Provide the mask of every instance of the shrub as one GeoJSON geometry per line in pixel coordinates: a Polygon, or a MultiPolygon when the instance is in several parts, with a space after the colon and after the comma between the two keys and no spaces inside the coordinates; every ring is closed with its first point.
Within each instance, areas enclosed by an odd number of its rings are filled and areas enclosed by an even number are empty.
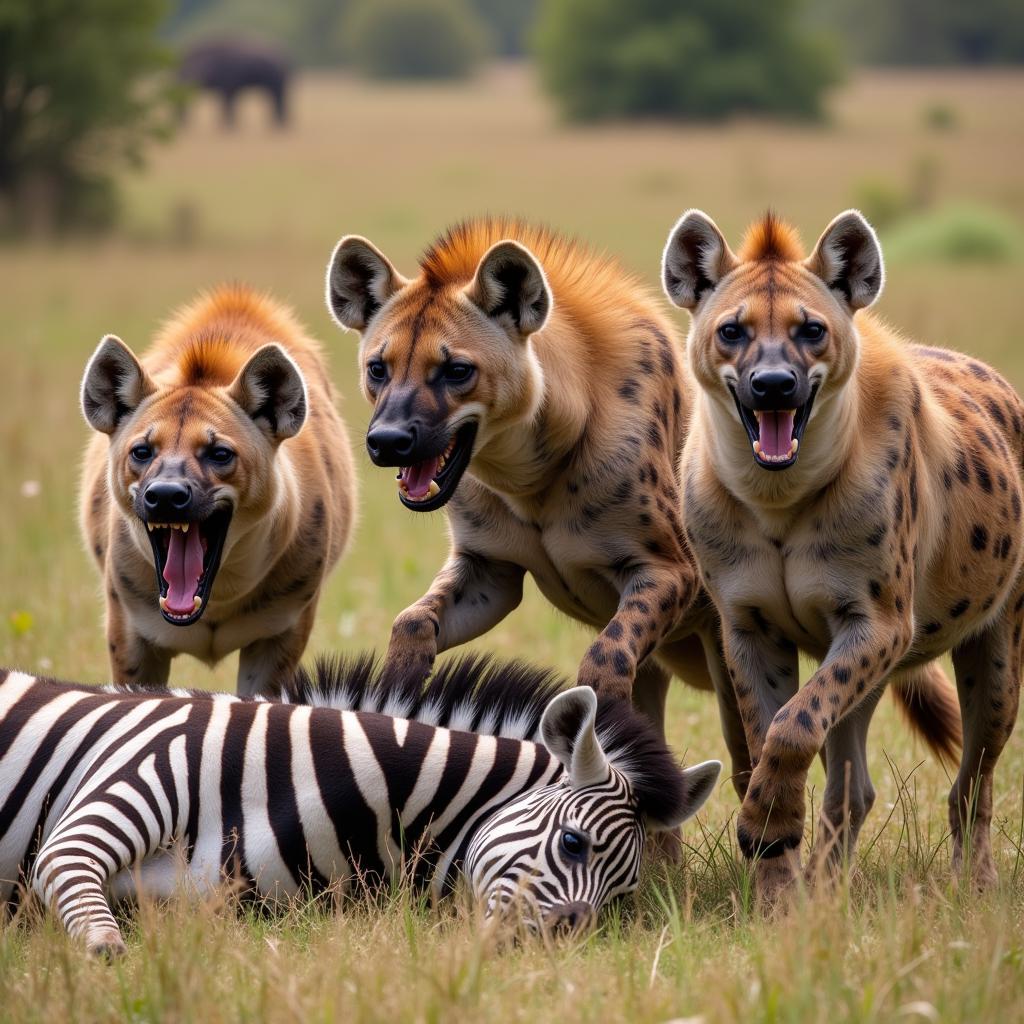
{"type": "Polygon", "coordinates": [[[943,207],[933,212],[906,219],[885,236],[886,257],[894,261],[917,262],[972,262],[1005,263],[1024,259],[1024,234],[1019,226],[998,211],[986,206],[971,204],[957,204],[943,207]]]}
{"type": "Polygon", "coordinates": [[[803,0],[779,0],[768,5],[761,0],[693,0],[683,5],[676,0],[547,0],[537,32],[537,47],[545,83],[571,119],[644,116],[719,118],[736,112],[771,113],[811,117],[819,115],[823,92],[839,78],[837,54],[824,37],[811,33],[802,24],[803,0]]]}
{"type": "Polygon", "coordinates": [[[0,10],[0,232],[106,227],[118,209],[110,170],[119,163],[139,161],[146,139],[169,128],[171,87],[168,78],[153,74],[169,63],[169,56],[156,41],[155,32],[164,12],[164,0],[35,0],[29,3],[5,1],[0,10]]]}
{"type": "Polygon", "coordinates": [[[472,71],[486,53],[486,34],[480,21],[464,0],[361,0],[352,10],[345,22],[346,43],[352,64],[364,73],[378,78],[462,78],[472,71]]]}

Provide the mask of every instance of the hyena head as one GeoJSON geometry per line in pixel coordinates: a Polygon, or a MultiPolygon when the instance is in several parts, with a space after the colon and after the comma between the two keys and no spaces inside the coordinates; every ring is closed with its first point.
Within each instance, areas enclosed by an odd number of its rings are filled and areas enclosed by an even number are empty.
{"type": "Polygon", "coordinates": [[[738,255],[734,255],[716,224],[702,211],[689,210],[671,231],[663,256],[663,284],[670,299],[693,314],[688,350],[694,374],[713,404],[719,429],[746,432],[756,465],[767,470],[786,470],[798,460],[799,448],[815,410],[825,407],[849,383],[858,360],[859,341],[854,322],[854,312],[875,302],[883,286],[883,262],[876,234],[860,213],[851,210],[837,216],[825,230],[811,255],[805,258],[795,231],[769,214],[749,230],[738,255]]]}
{"type": "Polygon", "coordinates": [[[582,929],[592,924],[601,908],[612,898],[633,892],[638,884],[646,833],[675,828],[699,809],[712,792],[722,765],[712,760],[684,771],[642,717],[621,699],[599,699],[590,687],[577,687],[559,694],[547,705],[541,723],[541,740],[563,767],[562,777],[553,784],[527,792],[503,806],[478,827],[467,851],[465,870],[475,897],[485,908],[486,917],[513,915],[533,928],[582,929]]]}
{"type": "Polygon", "coordinates": [[[105,336],[87,365],[80,393],[85,420],[96,430],[109,435],[108,479],[113,499],[143,550],[148,538],[153,554],[157,587],[154,597],[164,618],[175,625],[188,625],[200,619],[209,601],[222,556],[238,537],[271,512],[276,495],[275,456],[281,441],[298,433],[307,414],[306,386],[299,368],[280,346],[270,343],[251,354],[219,342],[195,341],[175,366],[154,379],[120,338],[105,336]]]}
{"type": "Polygon", "coordinates": [[[398,494],[404,506],[417,511],[437,510],[451,498],[471,460],[496,434],[534,415],[542,398],[543,380],[539,364],[529,338],[545,324],[553,301],[541,264],[523,244],[500,237],[482,251],[479,244],[485,225],[468,224],[454,230],[425,255],[419,277],[407,281],[367,239],[345,236],[335,249],[327,271],[327,304],[339,325],[362,333],[359,356],[363,392],[374,407],[365,442],[371,459],[377,466],[398,468],[398,494]]]}

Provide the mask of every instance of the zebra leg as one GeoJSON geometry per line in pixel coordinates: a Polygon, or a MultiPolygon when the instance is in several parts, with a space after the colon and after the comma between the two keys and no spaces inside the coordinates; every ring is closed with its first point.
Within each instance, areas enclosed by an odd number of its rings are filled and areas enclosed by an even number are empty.
{"type": "Polygon", "coordinates": [[[122,870],[138,862],[149,853],[149,849],[140,849],[129,833],[135,830],[122,815],[116,813],[109,802],[97,799],[78,804],[73,802],[40,848],[31,872],[31,888],[44,904],[55,911],[68,934],[83,941],[92,955],[118,956],[125,948],[121,933],[111,911],[106,892],[110,880],[122,870]]]}
{"type": "Polygon", "coordinates": [[[41,901],[56,912],[64,928],[71,937],[83,940],[89,953],[98,956],[117,956],[125,951],[124,942],[105,895],[105,886],[112,873],[105,862],[106,858],[95,853],[61,848],[70,844],[61,843],[54,849],[48,842],[42,848],[33,873],[32,888],[41,901]]]}

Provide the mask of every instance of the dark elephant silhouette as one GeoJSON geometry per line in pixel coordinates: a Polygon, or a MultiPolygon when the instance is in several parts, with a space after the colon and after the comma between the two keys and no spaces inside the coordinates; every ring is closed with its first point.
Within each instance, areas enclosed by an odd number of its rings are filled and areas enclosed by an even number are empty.
{"type": "Polygon", "coordinates": [[[203,90],[216,93],[222,98],[223,122],[226,128],[233,128],[235,121],[235,103],[239,94],[252,88],[266,94],[271,103],[275,123],[282,128],[287,122],[287,92],[291,75],[291,66],[284,54],[264,44],[243,40],[219,39],[195,43],[185,51],[178,73],[180,80],[203,90]]]}

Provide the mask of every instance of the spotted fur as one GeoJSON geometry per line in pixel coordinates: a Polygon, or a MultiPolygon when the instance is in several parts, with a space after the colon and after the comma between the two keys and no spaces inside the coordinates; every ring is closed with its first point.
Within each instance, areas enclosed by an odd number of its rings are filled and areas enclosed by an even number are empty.
{"type": "Polygon", "coordinates": [[[742,787],[749,769],[745,740],[719,650],[715,612],[699,586],[680,518],[676,461],[689,417],[693,387],[675,334],[649,290],[613,260],[552,231],[516,220],[496,218],[460,223],[429,247],[414,279],[407,279],[367,240],[350,235],[339,243],[328,270],[327,302],[338,323],[361,333],[359,356],[364,392],[374,408],[367,440],[373,457],[376,430],[414,430],[423,453],[439,452],[468,422],[477,426],[471,461],[446,506],[451,536],[450,557],[425,595],[396,618],[386,661],[396,676],[426,676],[437,653],[485,633],[519,604],[527,572],[555,607],[600,632],[578,667],[578,680],[606,694],[629,695],[661,726],[670,671],[701,689],[717,688],[737,786],[742,787]],[[473,367],[468,380],[446,383],[445,368],[457,362],[473,367]]]}
{"type": "Polygon", "coordinates": [[[221,287],[174,314],[140,362],[118,338],[105,337],[88,365],[81,394],[86,418],[97,431],[86,453],[81,503],[82,533],[102,575],[111,670],[116,681],[165,684],[173,655],[187,652],[211,664],[240,648],[239,691],[274,693],[299,662],[311,629],[321,586],[345,547],[352,523],[356,484],[347,437],[319,348],[284,306],[243,286],[221,287]],[[165,480],[180,481],[194,494],[191,518],[227,508],[233,510],[220,564],[201,618],[188,625],[174,625],[162,616],[143,498],[150,483],[165,480]],[[214,445],[225,446],[236,455],[228,467],[213,465],[208,455],[214,445]],[[131,453],[144,442],[153,456],[142,464],[131,453]]]}
{"type": "Polygon", "coordinates": [[[912,344],[865,310],[881,291],[884,275],[880,248],[872,230],[855,210],[836,217],[808,258],[798,248],[793,230],[770,219],[755,227],[737,257],[708,217],[692,210],[675,227],[665,252],[664,281],[671,299],[693,311],[688,357],[701,390],[682,464],[687,526],[705,580],[722,614],[726,655],[756,764],[738,823],[740,846],[757,861],[758,885],[769,899],[788,889],[798,871],[807,769],[824,743],[832,742],[818,853],[831,856],[850,847],[873,798],[864,751],[868,722],[887,679],[894,674],[905,690],[904,701],[939,749],[950,753],[960,741],[956,702],[931,659],[952,652],[963,725],[963,753],[949,802],[955,864],[960,865],[969,829],[973,877],[984,886],[995,879],[990,843],[992,773],[1016,718],[1024,611],[1022,496],[1024,404],[993,369],[958,352],[912,344]],[[810,395],[810,414],[793,463],[774,472],[761,465],[748,431],[754,409],[778,409],[751,389],[765,368],[795,396],[810,395]],[[797,650],[818,658],[821,667],[797,690],[797,650]]]}

